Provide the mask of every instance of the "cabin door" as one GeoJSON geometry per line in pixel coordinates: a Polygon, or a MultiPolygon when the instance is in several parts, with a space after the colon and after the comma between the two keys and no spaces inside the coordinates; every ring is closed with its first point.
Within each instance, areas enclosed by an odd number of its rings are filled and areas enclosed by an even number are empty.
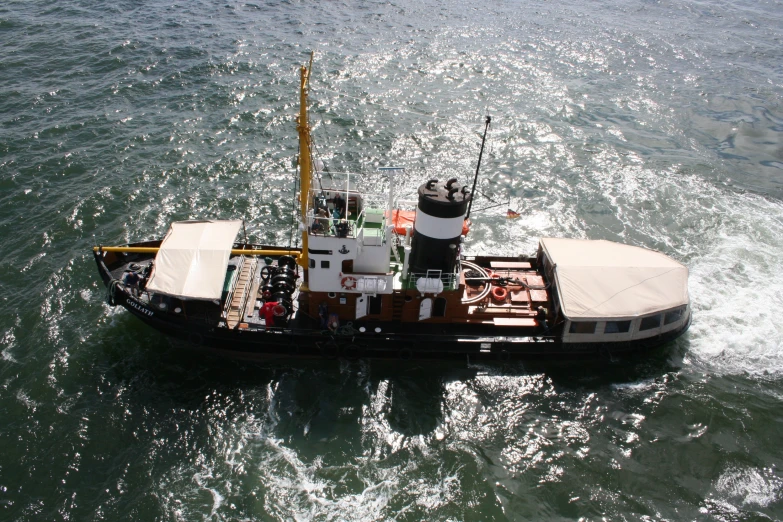
{"type": "Polygon", "coordinates": [[[430,318],[432,314],[432,298],[425,298],[420,302],[419,319],[420,321],[425,320],[430,318]]]}
{"type": "Polygon", "coordinates": [[[368,311],[369,300],[368,296],[362,294],[357,296],[356,301],[356,310],[355,319],[359,319],[367,315],[368,311]]]}

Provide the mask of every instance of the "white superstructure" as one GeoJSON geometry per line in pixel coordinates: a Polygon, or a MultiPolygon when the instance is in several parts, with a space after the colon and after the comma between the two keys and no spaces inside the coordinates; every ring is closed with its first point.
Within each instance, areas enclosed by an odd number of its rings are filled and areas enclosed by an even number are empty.
{"type": "Polygon", "coordinates": [[[308,255],[308,287],[310,291],[323,292],[358,293],[372,295],[392,293],[394,273],[391,268],[393,237],[393,228],[387,217],[391,215],[387,207],[388,197],[363,194],[352,189],[347,179],[344,186],[334,185],[311,190],[307,215],[308,255]]]}

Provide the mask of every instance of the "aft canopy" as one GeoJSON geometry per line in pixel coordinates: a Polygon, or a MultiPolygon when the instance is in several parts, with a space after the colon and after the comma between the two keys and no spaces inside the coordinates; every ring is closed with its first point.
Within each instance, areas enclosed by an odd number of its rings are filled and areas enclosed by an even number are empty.
{"type": "Polygon", "coordinates": [[[601,320],[607,318],[631,318],[688,304],[689,300],[687,284],[688,276],[687,267],[663,254],[647,249],[601,240],[542,238],[540,244],[554,270],[555,283],[563,312],[570,319],[584,319],[601,320]]]}
{"type": "Polygon", "coordinates": [[[228,262],[233,244],[241,225],[241,220],[227,220],[225,221],[186,221],[173,223],[164,239],[156,256],[153,273],[146,286],[148,290],[182,298],[212,300],[221,298],[228,262]]]}

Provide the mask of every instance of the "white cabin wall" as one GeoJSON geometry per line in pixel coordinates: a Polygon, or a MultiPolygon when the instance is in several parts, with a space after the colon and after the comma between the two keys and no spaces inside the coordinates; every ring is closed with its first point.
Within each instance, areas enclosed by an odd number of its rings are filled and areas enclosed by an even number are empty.
{"type": "Polygon", "coordinates": [[[354,238],[337,238],[328,236],[308,235],[308,257],[315,262],[315,267],[308,270],[308,287],[314,291],[342,291],[341,282],[342,265],[344,260],[355,260],[357,255],[358,241],[354,238]],[[323,254],[314,254],[310,252],[319,250],[331,251],[331,255],[323,254]],[[322,260],[329,260],[329,269],[320,268],[322,260]],[[341,249],[348,253],[340,253],[341,249]]]}
{"type": "Polygon", "coordinates": [[[389,272],[390,264],[388,250],[384,244],[379,246],[363,246],[361,252],[354,262],[354,272],[377,273],[381,273],[385,274],[389,272]]]}

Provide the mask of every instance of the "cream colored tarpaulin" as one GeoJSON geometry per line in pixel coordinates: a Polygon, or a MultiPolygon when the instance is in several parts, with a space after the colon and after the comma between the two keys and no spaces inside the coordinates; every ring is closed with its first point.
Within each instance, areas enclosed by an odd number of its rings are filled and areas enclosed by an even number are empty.
{"type": "Polygon", "coordinates": [[[631,318],[684,305],[689,302],[687,283],[688,277],[688,268],[663,254],[653,251],[603,240],[556,239],[544,238],[541,243],[545,253],[554,266],[555,280],[563,312],[570,319],[631,318]]]}
{"type": "Polygon", "coordinates": [[[149,290],[179,297],[199,299],[221,299],[230,253],[241,224],[239,220],[230,221],[189,221],[173,223],[163,241],[155,259],[154,271],[146,287],[149,290]]]}

